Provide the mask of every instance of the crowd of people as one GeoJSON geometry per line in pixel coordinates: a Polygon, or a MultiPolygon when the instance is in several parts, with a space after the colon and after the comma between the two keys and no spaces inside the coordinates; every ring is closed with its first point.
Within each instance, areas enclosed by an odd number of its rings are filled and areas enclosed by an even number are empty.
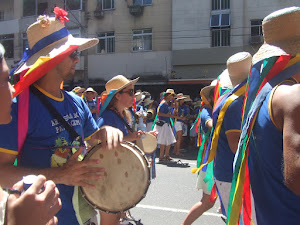
{"type": "MultiPolygon", "coordinates": [[[[0,186],[7,188],[7,192],[0,189],[0,223],[9,225],[30,224],[96,224],[95,210],[86,210],[81,201],[83,190],[77,187],[96,189],[95,182],[108,176],[106,169],[99,166],[106,158],[100,154],[98,159],[83,159],[91,147],[101,143],[101,148],[111,150],[118,147],[123,142],[134,142],[142,139],[147,133],[154,136],[160,149],[158,159],[160,163],[173,161],[170,152],[173,148],[174,156],[183,157],[182,149],[185,138],[199,149],[197,167],[193,171],[197,176],[197,188],[203,190],[202,199],[193,206],[184,220],[183,225],[191,224],[200,216],[214,205],[218,195],[224,220],[230,225],[243,224],[273,225],[298,224],[300,220],[300,190],[299,135],[300,131],[299,118],[300,101],[297,97],[299,93],[300,65],[299,49],[300,27],[300,7],[292,7],[277,11],[267,16],[263,21],[264,43],[257,53],[239,52],[229,57],[227,61],[227,68],[211,84],[200,91],[201,101],[193,102],[189,96],[179,93],[170,88],[161,93],[159,99],[152,99],[150,92],[133,89],[139,78],[131,80],[122,75],[115,76],[106,83],[105,90],[99,95],[92,87],[86,88],[76,87],[70,92],[61,89],[63,81],[73,79],[76,65],[79,61],[78,52],[93,47],[98,43],[98,39],[88,38],[74,38],[65,27],[66,13],[61,9],[55,8],[55,17],[40,16],[37,22],[29,26],[27,33],[29,48],[19,64],[9,73],[5,58],[5,49],[0,44],[0,88],[2,108],[0,118],[0,186]],[[24,189],[22,178],[30,174],[39,175],[28,190],[24,189]],[[19,81],[12,87],[8,81],[19,75],[19,81]]],[[[100,225],[118,225],[126,215],[123,211],[100,210],[100,225]]],[[[146,155],[153,168],[155,164],[155,152],[146,155]]],[[[112,187],[101,186],[101,194],[109,193],[107,189],[112,187]]],[[[117,164],[123,164],[116,151],[113,156],[117,159],[117,164]]],[[[137,169],[136,165],[132,165],[132,170],[137,169]]],[[[123,176],[129,177],[128,170],[123,176]]],[[[87,203],[91,199],[82,199],[87,203]]]]}

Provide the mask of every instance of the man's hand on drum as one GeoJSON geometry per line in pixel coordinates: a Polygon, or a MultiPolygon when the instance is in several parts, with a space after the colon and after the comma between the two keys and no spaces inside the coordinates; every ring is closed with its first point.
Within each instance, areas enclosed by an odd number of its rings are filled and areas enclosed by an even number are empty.
{"type": "Polygon", "coordinates": [[[109,126],[104,126],[100,128],[100,130],[92,137],[100,140],[102,145],[102,148],[106,149],[106,148],[110,149],[115,148],[123,141],[123,132],[120,130],[116,128],[109,126]]]}
{"type": "Polygon", "coordinates": [[[94,188],[96,187],[88,182],[90,180],[95,180],[100,179],[104,176],[103,172],[105,172],[105,168],[96,167],[94,166],[100,163],[100,159],[94,160],[90,160],[78,161],[78,156],[82,153],[83,149],[84,148],[80,148],[76,153],[69,158],[66,164],[62,167],[58,168],[60,170],[59,175],[59,177],[57,183],[61,183],[66,185],[75,186],[80,186],[94,188]]]}

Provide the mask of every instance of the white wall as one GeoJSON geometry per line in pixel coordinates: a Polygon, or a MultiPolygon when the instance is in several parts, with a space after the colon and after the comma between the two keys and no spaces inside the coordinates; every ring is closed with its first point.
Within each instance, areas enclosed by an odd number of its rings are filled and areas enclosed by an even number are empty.
{"type": "Polygon", "coordinates": [[[108,80],[114,76],[120,74],[126,75],[127,77],[138,76],[145,76],[149,75],[160,74],[165,76],[171,72],[171,51],[162,51],[156,52],[152,52],[132,53],[121,53],[102,55],[90,55],[88,59],[89,60],[88,64],[89,76],[90,79],[102,78],[103,79],[108,80]]]}

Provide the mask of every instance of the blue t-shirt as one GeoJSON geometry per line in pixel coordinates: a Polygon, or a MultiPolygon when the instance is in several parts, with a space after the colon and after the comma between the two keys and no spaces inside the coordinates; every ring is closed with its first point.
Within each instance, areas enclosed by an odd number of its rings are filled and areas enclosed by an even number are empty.
{"type": "Polygon", "coordinates": [[[226,111],[223,122],[221,127],[215,159],[214,168],[214,175],[217,180],[225,182],[232,182],[233,169],[233,165],[234,155],[229,146],[227,139],[226,133],[234,131],[240,131],[241,127],[241,117],[243,101],[243,98],[239,98],[232,102],[226,111]]]}
{"type": "MultiPolygon", "coordinates": [[[[72,146],[78,146],[80,142],[73,142],[68,132],[50,113],[38,97],[30,92],[29,97],[29,112],[27,136],[23,146],[20,160],[17,165],[38,169],[43,168],[62,167],[72,154],[72,146]]],[[[63,97],[59,99],[52,96],[43,90],[39,88],[46,96],[49,101],[57,110],[69,123],[82,138],[87,138],[97,131],[98,127],[84,101],[80,97],[62,90],[63,97]]],[[[12,123],[0,126],[0,152],[16,155],[18,154],[18,106],[17,101],[12,105],[12,123]]],[[[62,209],[58,212],[57,216],[60,224],[78,224],[72,204],[72,199],[74,187],[61,184],[57,184],[62,202],[62,209]]]]}
{"type": "Polygon", "coordinates": [[[249,152],[249,176],[255,205],[257,221],[258,225],[270,224],[275,225],[294,225],[299,224],[300,218],[300,197],[296,195],[286,187],[283,172],[283,136],[281,131],[276,128],[271,119],[269,106],[270,92],[264,101],[258,113],[253,129],[253,134],[250,139],[249,152]]]}
{"type": "MultiPolygon", "coordinates": [[[[158,112],[164,113],[167,114],[171,113],[172,108],[166,104],[162,103],[159,104],[159,108],[158,112]]],[[[158,119],[161,120],[165,121],[166,123],[170,123],[170,119],[169,117],[159,116],[158,115],[158,119]]]]}
{"type": "Polygon", "coordinates": [[[206,123],[210,120],[212,120],[212,109],[211,109],[207,107],[203,107],[202,111],[201,109],[200,117],[200,121],[202,130],[206,133],[210,130],[206,127],[206,123]]]}
{"type": "MultiPolygon", "coordinates": [[[[181,117],[185,117],[190,113],[189,108],[188,106],[187,108],[187,106],[183,104],[184,105],[179,105],[178,108],[178,116],[181,117]]],[[[183,122],[183,120],[179,119],[177,121],[183,122]]]]}
{"type": "MultiPolygon", "coordinates": [[[[86,100],[86,105],[87,103],[88,107],[90,110],[95,109],[97,108],[97,104],[96,100],[92,99],[94,100],[90,101],[86,100]]],[[[97,120],[97,113],[92,113],[93,118],[96,120],[97,120]]]]}
{"type": "MultiPolygon", "coordinates": [[[[125,136],[129,135],[129,132],[125,124],[122,120],[116,113],[111,110],[106,109],[101,116],[97,119],[99,127],[100,125],[102,126],[106,125],[114,127],[120,129],[123,133],[124,137],[125,136]]],[[[125,118],[123,119],[127,122],[125,118]]]]}

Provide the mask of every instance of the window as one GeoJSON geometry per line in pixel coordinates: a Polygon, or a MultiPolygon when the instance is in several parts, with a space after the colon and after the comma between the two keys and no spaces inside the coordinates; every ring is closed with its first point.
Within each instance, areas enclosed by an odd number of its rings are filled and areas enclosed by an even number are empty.
{"type": "Polygon", "coordinates": [[[115,39],[114,32],[109,32],[107,33],[102,33],[98,35],[99,42],[97,46],[97,53],[102,53],[100,54],[107,53],[111,53],[115,52],[115,39]]]}
{"type": "Polygon", "coordinates": [[[82,1],[80,0],[65,0],[65,4],[66,8],[65,6],[66,11],[71,10],[81,10],[82,8],[82,1]]]}
{"type": "Polygon", "coordinates": [[[133,5],[152,5],[152,0],[133,0],[133,5]]]}
{"type": "Polygon", "coordinates": [[[105,10],[109,10],[114,9],[115,5],[114,7],[114,0],[101,0],[102,2],[102,9],[105,10]]]}
{"type": "Polygon", "coordinates": [[[133,51],[147,51],[152,50],[152,29],[146,29],[142,30],[133,30],[133,51]]]}
{"type": "Polygon", "coordinates": [[[211,30],[212,38],[211,48],[212,47],[229,46],[230,46],[230,28],[215,28],[211,30]]]}
{"type": "Polygon", "coordinates": [[[4,19],[4,12],[2,11],[0,11],[0,21],[3,21],[4,19]]]}
{"type": "Polygon", "coordinates": [[[251,36],[261,36],[263,35],[262,28],[262,19],[258,20],[251,20],[251,36]]]}
{"type": "Polygon", "coordinates": [[[6,35],[0,35],[0,42],[4,47],[6,51],[5,56],[7,58],[14,58],[14,34],[8,34],[6,35]]]}
{"type": "Polygon", "coordinates": [[[30,48],[29,47],[27,36],[27,33],[25,32],[22,33],[22,39],[23,49],[24,51],[26,47],[30,48]]]}
{"type": "Polygon", "coordinates": [[[36,0],[23,0],[23,14],[24,18],[26,16],[32,16],[36,15],[36,0]]]}
{"type": "Polygon", "coordinates": [[[230,0],[212,0],[212,10],[219,10],[230,9],[230,0]]]}
{"type": "Polygon", "coordinates": [[[226,13],[228,14],[217,14],[211,15],[210,26],[213,27],[223,27],[230,26],[230,14],[226,13]]]}

